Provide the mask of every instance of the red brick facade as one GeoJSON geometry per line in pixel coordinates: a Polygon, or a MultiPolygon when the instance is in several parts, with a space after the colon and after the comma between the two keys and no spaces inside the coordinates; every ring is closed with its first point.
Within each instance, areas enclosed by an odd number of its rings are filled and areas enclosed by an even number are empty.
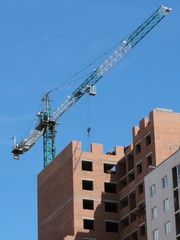
{"type": "Polygon", "coordinates": [[[126,147],[115,147],[114,151],[107,153],[103,153],[103,145],[99,144],[92,144],[91,148],[91,152],[83,152],[81,146],[81,142],[73,141],[38,175],[38,240],[79,240],[87,239],[98,240],[146,240],[146,232],[145,204],[144,189],[144,176],[148,174],[153,168],[178,149],[180,145],[180,114],[169,111],[161,110],[153,110],[150,114],[149,120],[146,118],[140,121],[139,127],[133,127],[133,139],[132,144],[126,147]],[[112,166],[117,165],[116,170],[112,166]]]}

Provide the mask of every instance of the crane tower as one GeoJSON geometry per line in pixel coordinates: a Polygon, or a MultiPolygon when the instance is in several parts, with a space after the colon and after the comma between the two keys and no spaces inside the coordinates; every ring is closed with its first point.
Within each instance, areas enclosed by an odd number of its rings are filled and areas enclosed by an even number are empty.
{"type": "Polygon", "coordinates": [[[42,135],[43,137],[44,166],[45,168],[54,158],[56,154],[55,140],[56,132],[56,126],[57,128],[59,118],[73,105],[86,93],[93,95],[95,94],[93,88],[98,81],[107,73],[123,58],[130,52],[132,48],[143,39],[145,35],[153,29],[172,9],[165,6],[160,6],[152,15],[131,34],[126,38],[121,41],[119,45],[116,49],[98,68],[94,70],[84,82],[78,86],[75,90],[58,108],[53,111],[51,110],[49,94],[50,92],[46,93],[43,99],[44,105],[44,110],[37,114],[39,120],[37,124],[30,135],[19,143],[18,144],[15,140],[12,152],[14,156],[14,159],[19,159],[20,155],[28,151],[36,142],[42,135]]]}

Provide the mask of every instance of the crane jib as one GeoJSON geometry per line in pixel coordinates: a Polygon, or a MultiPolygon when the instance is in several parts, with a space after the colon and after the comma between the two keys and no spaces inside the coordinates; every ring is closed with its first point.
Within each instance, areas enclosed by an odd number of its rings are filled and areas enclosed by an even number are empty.
{"type": "Polygon", "coordinates": [[[148,19],[133,32],[127,39],[127,44],[130,44],[132,47],[133,48],[139,41],[161,21],[171,10],[171,8],[168,8],[164,6],[160,6],[148,19]]]}

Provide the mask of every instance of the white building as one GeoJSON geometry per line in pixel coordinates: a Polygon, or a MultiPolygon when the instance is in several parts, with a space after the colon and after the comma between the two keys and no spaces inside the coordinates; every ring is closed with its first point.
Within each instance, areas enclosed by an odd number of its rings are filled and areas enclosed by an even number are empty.
{"type": "Polygon", "coordinates": [[[148,240],[180,240],[180,150],[174,153],[174,154],[164,161],[159,165],[145,177],[145,191],[146,207],[147,229],[147,234],[148,240]]]}

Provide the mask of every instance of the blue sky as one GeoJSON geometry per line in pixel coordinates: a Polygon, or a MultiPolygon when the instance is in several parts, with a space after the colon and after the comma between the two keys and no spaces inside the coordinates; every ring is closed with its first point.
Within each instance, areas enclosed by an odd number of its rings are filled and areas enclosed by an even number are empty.
{"type": "MultiPolygon", "coordinates": [[[[89,142],[104,143],[104,152],[111,150],[117,145],[124,146],[130,144],[132,140],[132,127],[139,124],[139,120],[148,115],[151,110],[157,107],[172,109],[180,113],[179,94],[180,83],[179,79],[180,29],[180,2],[167,0],[163,1],[138,0],[134,1],[130,0],[123,1],[117,0],[57,0],[33,0],[29,1],[19,0],[0,0],[0,28],[1,32],[0,43],[0,74],[1,84],[0,147],[1,151],[0,190],[1,225],[0,239],[37,240],[37,175],[43,168],[42,139],[27,153],[21,156],[21,161],[14,161],[11,153],[12,147],[12,138],[15,134],[18,139],[28,136],[29,132],[34,126],[34,118],[42,103],[43,94],[61,84],[100,56],[113,46],[132,32],[161,5],[172,7],[173,11],[164,19],[113,69],[97,83],[97,97],[91,97],[85,96],[63,115],[57,130],[57,152],[60,152],[71,140],[79,140],[83,142],[83,151],[89,150],[89,142]],[[87,129],[90,125],[91,133],[90,138],[87,137],[87,129]]],[[[71,94],[81,81],[79,80],[65,88],[60,88],[51,94],[52,104],[52,109],[56,109],[65,99],[67,94],[71,94]]]]}

